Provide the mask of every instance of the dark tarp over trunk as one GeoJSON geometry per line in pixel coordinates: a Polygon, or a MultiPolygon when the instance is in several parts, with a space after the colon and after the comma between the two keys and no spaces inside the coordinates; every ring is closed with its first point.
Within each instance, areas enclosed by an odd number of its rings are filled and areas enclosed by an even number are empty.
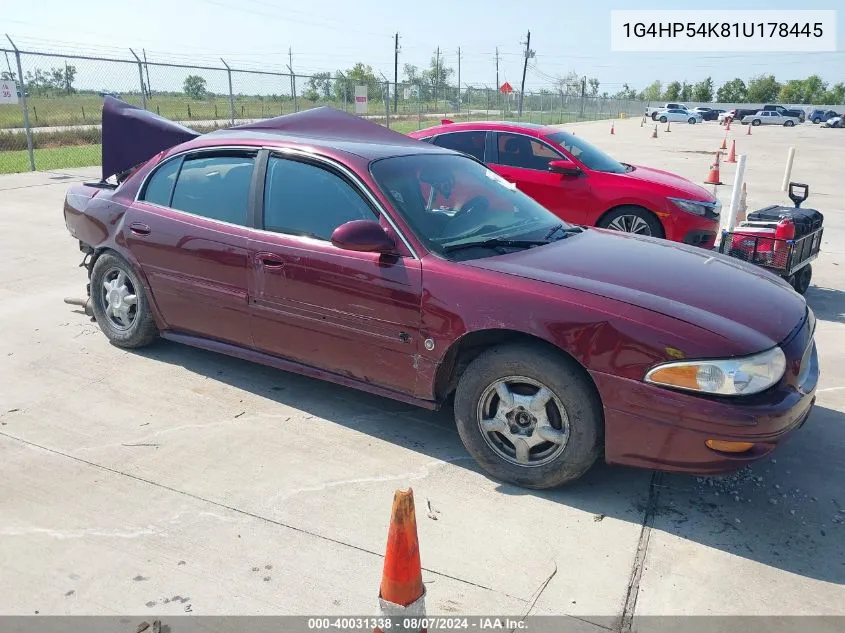
{"type": "Polygon", "coordinates": [[[102,176],[103,180],[120,173],[145,162],[160,152],[192,139],[201,136],[198,132],[115,98],[107,96],[104,102],[102,117],[102,176]]]}

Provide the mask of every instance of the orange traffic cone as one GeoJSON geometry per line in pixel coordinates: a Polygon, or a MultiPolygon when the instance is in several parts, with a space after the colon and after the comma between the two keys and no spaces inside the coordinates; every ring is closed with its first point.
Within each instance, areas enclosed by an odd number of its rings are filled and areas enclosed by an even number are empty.
{"type": "Polygon", "coordinates": [[[726,127],[726,131],[729,131],[731,125],[732,119],[731,117],[727,117],[726,121],[727,121],[726,127]]]}
{"type": "Polygon", "coordinates": [[[657,124],[655,124],[653,132],[651,136],[651,138],[658,138],[657,124]]]}
{"type": "Polygon", "coordinates": [[[732,139],[730,150],[727,158],[725,162],[728,163],[736,163],[736,140],[732,139]]]}
{"type": "Polygon", "coordinates": [[[720,185],[723,184],[720,180],[719,159],[719,153],[715,153],[716,159],[715,163],[711,165],[709,173],[707,179],[703,182],[706,184],[720,185]]]}
{"type": "Polygon", "coordinates": [[[612,123],[610,133],[611,135],[615,135],[614,127],[614,123],[612,123]]]}
{"type": "Polygon", "coordinates": [[[752,126],[750,122],[747,127],[747,131],[746,135],[750,135],[752,134],[751,130],[752,126]]]}
{"type": "Polygon", "coordinates": [[[722,150],[726,150],[727,148],[727,134],[726,134],[723,140],[719,149],[722,150]]]}
{"type": "Polygon", "coordinates": [[[667,126],[665,132],[671,132],[671,131],[670,127],[671,123],[670,121],[667,121],[667,126]]]}
{"type": "Polygon", "coordinates": [[[640,127],[643,127],[646,120],[646,116],[644,114],[641,120],[641,124],[640,127]]]}
{"type": "Polygon", "coordinates": [[[379,601],[382,617],[421,617],[425,615],[425,590],[422,579],[419,547],[413,495],[413,491],[409,487],[407,491],[397,490],[394,496],[381,584],[379,595],[379,601]]]}

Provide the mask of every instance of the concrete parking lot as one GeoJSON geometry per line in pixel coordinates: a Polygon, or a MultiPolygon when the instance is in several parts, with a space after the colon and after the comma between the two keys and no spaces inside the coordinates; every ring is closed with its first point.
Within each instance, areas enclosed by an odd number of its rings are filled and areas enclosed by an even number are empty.
{"type": "MultiPolygon", "coordinates": [[[[94,169],[0,177],[0,340],[0,614],[374,614],[392,494],[396,488],[413,486],[430,614],[565,614],[589,631],[651,615],[845,615],[845,257],[845,194],[842,187],[845,132],[806,124],[792,129],[731,127],[739,152],[747,154],[748,207],[788,201],[780,186],[788,147],[797,147],[793,179],[810,184],[810,205],[826,214],[823,248],[806,298],[818,317],[817,340],[822,372],[816,408],[808,423],[770,459],[729,478],[705,479],[598,465],[579,483],[553,492],[533,492],[501,484],[481,474],[460,443],[448,410],[432,413],[325,383],[166,342],[133,353],[112,347],[88,318],[61,299],[83,295],[86,281],[79,250],[65,230],[60,209],[67,184],[97,174],[94,169]]],[[[725,133],[717,124],[658,126],[658,139],[649,138],[654,124],[617,119],[613,136],[608,121],[565,125],[624,161],[667,169],[701,182],[725,133]]],[[[735,166],[722,165],[722,181],[732,183],[735,166]]],[[[726,184],[717,193],[727,207],[731,192],[726,184]]]]}

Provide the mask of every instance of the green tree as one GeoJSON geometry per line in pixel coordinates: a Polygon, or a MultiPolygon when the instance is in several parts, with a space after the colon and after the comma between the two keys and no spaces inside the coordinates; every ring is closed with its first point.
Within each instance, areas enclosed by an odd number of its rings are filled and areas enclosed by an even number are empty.
{"type": "Polygon", "coordinates": [[[312,101],[325,100],[330,100],[332,97],[332,74],[329,72],[320,72],[309,77],[306,87],[306,91],[303,95],[305,99],[312,101]]]}
{"type": "Polygon", "coordinates": [[[751,103],[765,103],[777,100],[781,87],[773,75],[760,75],[749,80],[747,87],[747,101],[751,103]]]}
{"type": "Polygon", "coordinates": [[[821,100],[823,104],[837,105],[841,104],[845,104],[845,83],[839,82],[825,92],[821,100]]]}
{"type": "Polygon", "coordinates": [[[636,90],[629,87],[628,83],[623,83],[623,89],[614,94],[614,98],[619,99],[635,99],[639,96],[636,90]]]}
{"type": "Polygon", "coordinates": [[[677,81],[673,81],[667,85],[666,90],[663,97],[666,101],[678,101],[681,97],[681,92],[682,88],[681,83],[677,81]]]}
{"type": "Polygon", "coordinates": [[[693,89],[692,99],[695,101],[707,103],[713,100],[714,85],[711,77],[707,77],[706,79],[696,83],[693,89]]]}
{"type": "Polygon", "coordinates": [[[354,95],[355,86],[360,85],[366,85],[368,89],[368,97],[372,99],[382,94],[382,87],[377,79],[371,66],[358,62],[352,68],[348,69],[344,72],[338,71],[335,75],[335,81],[334,90],[336,99],[343,100],[345,95],[346,100],[349,101],[353,99],[354,95]]]}
{"type": "Polygon", "coordinates": [[[716,96],[718,102],[723,103],[744,103],[747,99],[747,88],[745,83],[741,78],[735,78],[721,86],[718,90],[716,96]]]}
{"type": "Polygon", "coordinates": [[[597,97],[600,83],[597,78],[592,77],[588,79],[587,83],[589,87],[588,94],[592,97],[597,97]]]}
{"type": "Polygon", "coordinates": [[[652,102],[660,99],[662,92],[662,85],[660,80],[655,80],[644,89],[641,95],[641,100],[652,102]]]}
{"type": "Polygon", "coordinates": [[[692,100],[693,86],[685,81],[683,81],[681,88],[680,99],[686,102],[692,100]]]}
{"type": "Polygon", "coordinates": [[[197,100],[205,98],[207,95],[206,81],[203,77],[196,75],[188,75],[183,82],[183,91],[185,95],[192,99],[196,99],[197,100]]]}
{"type": "Polygon", "coordinates": [[[438,99],[442,98],[446,94],[446,90],[448,86],[449,80],[454,73],[454,70],[444,64],[442,55],[438,63],[437,56],[432,56],[430,60],[430,65],[428,69],[424,70],[421,74],[422,83],[426,85],[429,93],[438,99]]]}

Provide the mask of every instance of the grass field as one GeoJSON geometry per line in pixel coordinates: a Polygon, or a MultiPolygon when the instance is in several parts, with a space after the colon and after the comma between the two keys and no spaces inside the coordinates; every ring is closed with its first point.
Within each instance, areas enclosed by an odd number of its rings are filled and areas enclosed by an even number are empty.
{"type": "MultiPolygon", "coordinates": [[[[97,165],[101,164],[101,145],[86,145],[50,148],[38,149],[34,151],[37,170],[49,170],[97,165]]],[[[25,172],[31,170],[26,150],[14,151],[0,152],[0,174],[25,172]]]]}

